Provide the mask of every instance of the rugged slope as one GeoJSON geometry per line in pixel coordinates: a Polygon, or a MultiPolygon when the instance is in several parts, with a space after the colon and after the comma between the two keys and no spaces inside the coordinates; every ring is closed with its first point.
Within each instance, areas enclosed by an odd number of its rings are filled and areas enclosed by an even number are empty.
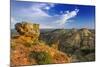
{"type": "Polygon", "coordinates": [[[48,45],[49,43],[51,47],[53,42],[54,44],[56,42],[58,45],[58,49],[63,52],[68,54],[72,54],[70,55],[74,58],[72,58],[72,62],[76,62],[89,61],[94,61],[95,59],[95,30],[90,29],[92,30],[90,30],[86,28],[78,29],[72,28],[74,29],[67,29],[63,30],[63,29],[58,30],[60,29],[52,31],[41,34],[41,39],[48,43],[48,45]]]}
{"type": "Polygon", "coordinates": [[[57,50],[51,47],[50,47],[46,44],[42,42],[38,42],[34,44],[35,43],[31,43],[31,39],[31,38],[23,36],[20,36],[15,39],[12,39],[11,42],[12,49],[11,52],[11,64],[14,65],[27,65],[38,64],[37,59],[33,58],[32,61],[29,56],[31,51],[38,52],[47,52],[51,57],[52,62],[50,63],[69,63],[71,59],[71,57],[70,57],[66,54],[64,54],[64,53],[57,50]],[[30,41],[30,42],[27,42],[27,40],[30,41]]]}
{"type": "Polygon", "coordinates": [[[49,46],[44,41],[40,40],[39,41],[39,36],[40,32],[39,29],[39,25],[35,24],[33,24],[24,22],[22,23],[17,23],[15,26],[15,28],[19,34],[20,35],[14,36],[11,38],[11,66],[16,66],[25,65],[29,65],[44,64],[48,64],[63,63],[69,63],[71,61],[71,57],[70,57],[66,54],[62,52],[61,52],[58,50],[49,46]]]}

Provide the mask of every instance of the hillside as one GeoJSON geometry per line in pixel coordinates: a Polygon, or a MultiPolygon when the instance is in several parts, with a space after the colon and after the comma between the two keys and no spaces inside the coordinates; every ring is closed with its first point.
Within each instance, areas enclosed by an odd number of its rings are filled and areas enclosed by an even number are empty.
{"type": "Polygon", "coordinates": [[[12,36],[11,41],[11,66],[16,66],[27,65],[31,65],[46,64],[50,64],[63,63],[67,63],[71,62],[71,57],[69,57],[69,55],[62,52],[57,49],[54,48],[49,46],[48,45],[45,41],[39,39],[40,34],[39,25],[37,24],[33,24],[25,22],[23,23],[17,23],[15,26],[16,31],[20,34],[18,35],[16,35],[12,36]]]}
{"type": "Polygon", "coordinates": [[[13,30],[11,36],[12,34],[11,41],[11,64],[12,66],[29,65],[35,65],[50,64],[63,63],[80,62],[95,61],[95,30],[93,29],[81,28],[83,29],[74,29],[76,28],[70,29],[40,29],[38,24],[34,24],[27,22],[23,22],[21,23],[17,23],[15,26],[15,30],[13,30]]]}
{"type": "Polygon", "coordinates": [[[44,40],[45,42],[49,44],[49,46],[54,46],[51,44],[55,43],[59,45],[55,45],[59,48],[57,49],[67,54],[70,54],[72,57],[73,58],[71,62],[77,62],[90,61],[94,61],[95,59],[95,30],[93,29],[81,28],[83,29],[78,29],[72,28],[74,29],[58,29],[44,33],[40,34],[41,35],[40,39],[44,40]]]}

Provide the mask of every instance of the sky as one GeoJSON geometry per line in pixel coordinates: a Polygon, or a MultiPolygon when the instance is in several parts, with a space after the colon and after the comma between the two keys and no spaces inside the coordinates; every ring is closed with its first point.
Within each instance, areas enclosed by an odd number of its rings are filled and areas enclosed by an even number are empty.
{"type": "Polygon", "coordinates": [[[21,1],[23,2],[19,1],[11,0],[11,28],[13,29],[15,24],[20,22],[25,21],[32,23],[40,24],[40,28],[43,29],[67,29],[76,28],[80,29],[81,28],[85,28],[94,29],[95,27],[95,7],[93,6],[85,5],[65,4],[55,3],[51,3],[35,2],[29,2],[21,1]]]}

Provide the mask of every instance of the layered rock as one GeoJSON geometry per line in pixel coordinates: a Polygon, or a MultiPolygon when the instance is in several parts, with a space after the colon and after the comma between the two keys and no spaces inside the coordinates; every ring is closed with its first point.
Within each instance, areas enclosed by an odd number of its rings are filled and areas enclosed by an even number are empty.
{"type": "Polygon", "coordinates": [[[70,62],[76,62],[80,61],[78,62],[82,61],[80,62],[84,61],[88,61],[95,60],[94,58],[91,58],[96,56],[94,55],[95,51],[95,30],[93,29],[81,28],[83,29],[78,29],[72,28],[74,29],[68,29],[64,30],[62,29],[58,30],[60,29],[52,31],[51,31],[47,33],[47,32],[42,34],[41,36],[44,36],[40,39],[45,39],[46,42],[54,43],[54,44],[51,45],[55,48],[56,47],[61,51],[67,53],[65,54],[70,54],[72,58],[72,61],[70,62]],[[84,57],[88,55],[92,57],[90,58],[92,59],[86,59],[88,58],[84,57]],[[91,53],[93,53],[92,56],[91,55],[91,53]],[[58,40],[58,44],[57,42],[58,40]],[[49,38],[46,38],[47,37],[49,38]],[[55,43],[56,42],[56,45],[55,43]]]}
{"type": "Polygon", "coordinates": [[[89,48],[94,47],[94,37],[93,39],[92,34],[87,28],[83,28],[80,30],[81,42],[81,46],[84,47],[89,48]]]}

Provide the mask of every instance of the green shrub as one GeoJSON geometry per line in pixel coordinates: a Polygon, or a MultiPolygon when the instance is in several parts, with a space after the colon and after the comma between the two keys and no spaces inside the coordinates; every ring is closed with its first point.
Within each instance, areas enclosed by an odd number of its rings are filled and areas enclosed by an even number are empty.
{"type": "Polygon", "coordinates": [[[37,52],[33,51],[31,51],[29,55],[29,58],[37,58],[35,57],[39,54],[37,52]]]}
{"type": "Polygon", "coordinates": [[[38,64],[51,64],[52,63],[52,59],[50,55],[48,54],[50,53],[44,52],[36,52],[32,51],[29,56],[31,59],[34,58],[36,59],[38,64]]]}

